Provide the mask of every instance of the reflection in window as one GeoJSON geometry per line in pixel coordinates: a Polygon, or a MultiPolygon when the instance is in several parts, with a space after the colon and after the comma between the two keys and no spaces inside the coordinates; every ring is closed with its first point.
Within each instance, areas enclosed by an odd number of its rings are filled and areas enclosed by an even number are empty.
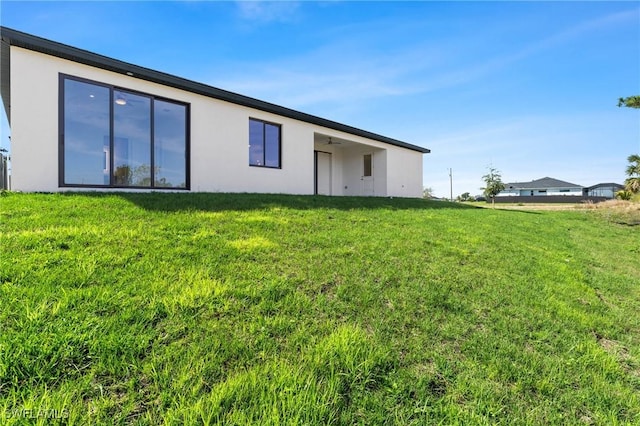
{"type": "Polygon", "coordinates": [[[186,109],[184,105],[167,101],[155,100],[154,105],[154,151],[155,155],[154,184],[159,187],[171,187],[186,188],[186,125],[187,120],[186,109]]]}
{"type": "Polygon", "coordinates": [[[114,170],[113,174],[115,186],[127,186],[146,187],[151,186],[151,101],[149,97],[137,95],[118,90],[114,90],[113,130],[114,134],[113,157],[114,170]]]}
{"type": "Polygon", "coordinates": [[[63,99],[61,112],[63,119],[61,140],[62,144],[61,159],[63,163],[61,185],[74,185],[130,187],[188,188],[188,140],[187,136],[188,122],[187,105],[172,101],[157,99],[151,96],[113,88],[109,86],[63,76],[63,99]]]}
{"type": "Polygon", "coordinates": [[[249,119],[249,164],[253,166],[258,166],[276,168],[280,168],[281,158],[281,141],[280,137],[281,129],[279,125],[269,123],[254,119],[249,119]]]}
{"type": "Polygon", "coordinates": [[[106,87],[73,80],[64,80],[64,96],[63,106],[65,113],[63,128],[65,148],[63,157],[64,165],[64,184],[95,185],[102,185],[109,184],[109,161],[108,161],[110,137],[110,90],[106,87]]]}

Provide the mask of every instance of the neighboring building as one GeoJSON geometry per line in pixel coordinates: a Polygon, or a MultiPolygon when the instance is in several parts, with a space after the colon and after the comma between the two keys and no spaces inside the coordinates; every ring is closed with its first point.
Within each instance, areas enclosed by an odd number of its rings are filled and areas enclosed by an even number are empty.
{"type": "Polygon", "coordinates": [[[615,198],[617,192],[623,190],[624,186],[620,184],[612,183],[602,183],[586,188],[588,197],[604,197],[612,199],[615,198]]]}
{"type": "Polygon", "coordinates": [[[503,202],[577,202],[588,201],[597,202],[609,199],[615,198],[615,194],[618,190],[623,189],[623,186],[615,183],[605,183],[599,184],[589,187],[585,187],[571,183],[548,177],[528,182],[505,183],[505,189],[498,194],[496,201],[503,202]]]}
{"type": "Polygon", "coordinates": [[[497,195],[500,196],[549,196],[553,195],[568,196],[583,196],[583,187],[579,185],[548,177],[544,177],[530,182],[523,182],[505,183],[505,189],[497,195]]]}
{"type": "Polygon", "coordinates": [[[248,97],[131,64],[6,28],[0,27],[2,40],[0,52],[1,94],[12,131],[12,189],[20,191],[112,190],[176,190],[206,192],[241,192],[422,197],[422,155],[431,151],[422,147],[248,97]]]}

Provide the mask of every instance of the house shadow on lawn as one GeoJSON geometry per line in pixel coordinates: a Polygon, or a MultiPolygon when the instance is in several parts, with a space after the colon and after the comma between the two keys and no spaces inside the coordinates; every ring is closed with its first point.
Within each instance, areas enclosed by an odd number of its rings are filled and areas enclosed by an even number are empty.
{"type": "Polygon", "coordinates": [[[481,209],[479,207],[444,201],[390,197],[369,197],[298,195],[274,194],[232,193],[120,193],[113,192],[105,193],[94,192],[88,193],[74,192],[65,194],[78,196],[97,197],[111,197],[116,196],[126,200],[146,210],[155,211],[186,211],[190,210],[209,211],[240,211],[261,210],[277,208],[307,210],[312,209],[327,209],[350,210],[373,209],[408,210],[459,209],[481,209]]]}

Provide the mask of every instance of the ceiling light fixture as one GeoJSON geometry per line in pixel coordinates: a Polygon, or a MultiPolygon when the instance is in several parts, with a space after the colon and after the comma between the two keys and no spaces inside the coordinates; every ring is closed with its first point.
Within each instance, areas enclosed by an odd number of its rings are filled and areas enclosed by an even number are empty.
{"type": "Polygon", "coordinates": [[[118,96],[115,101],[116,104],[123,106],[127,104],[127,102],[125,98],[123,96],[119,95],[118,96]]]}

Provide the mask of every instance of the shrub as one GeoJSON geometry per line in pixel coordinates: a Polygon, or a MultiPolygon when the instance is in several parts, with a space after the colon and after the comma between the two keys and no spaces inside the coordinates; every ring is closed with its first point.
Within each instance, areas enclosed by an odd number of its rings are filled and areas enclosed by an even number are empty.
{"type": "Polygon", "coordinates": [[[621,190],[617,192],[616,193],[616,198],[622,200],[631,200],[633,194],[631,191],[624,189],[626,190],[621,190]]]}

